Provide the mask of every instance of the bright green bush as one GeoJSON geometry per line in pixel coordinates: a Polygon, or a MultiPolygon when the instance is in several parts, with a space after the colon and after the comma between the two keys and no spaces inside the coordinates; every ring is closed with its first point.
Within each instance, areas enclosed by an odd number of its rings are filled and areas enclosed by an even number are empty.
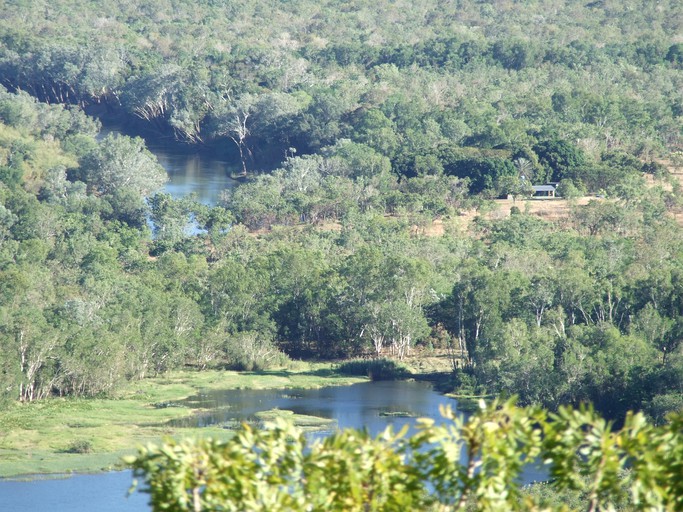
{"type": "Polygon", "coordinates": [[[169,441],[164,446],[141,448],[137,456],[127,459],[137,476],[144,478],[143,490],[151,494],[153,511],[217,510],[234,511],[333,511],[474,510],[481,511],[600,510],[679,511],[683,503],[683,414],[673,418],[665,427],[649,425],[642,414],[629,414],[622,429],[616,431],[590,408],[562,408],[554,415],[536,407],[518,408],[511,402],[486,405],[482,402],[478,411],[466,419],[445,407],[442,423],[431,419],[419,419],[417,432],[409,437],[405,429],[396,434],[389,429],[373,439],[365,431],[345,430],[309,444],[301,432],[284,422],[276,422],[256,431],[245,424],[230,441],[199,440],[169,441]],[[537,459],[546,462],[550,480],[543,492],[527,492],[519,480],[525,465],[537,459]],[[556,492],[572,491],[582,498],[579,505],[552,499],[556,492]]]}

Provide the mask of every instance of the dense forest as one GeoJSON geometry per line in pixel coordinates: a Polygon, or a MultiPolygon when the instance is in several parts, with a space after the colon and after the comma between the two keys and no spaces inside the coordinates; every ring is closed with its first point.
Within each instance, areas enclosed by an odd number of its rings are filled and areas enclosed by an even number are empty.
{"type": "MultiPolygon", "coordinates": [[[[470,176],[479,188],[508,168],[502,163],[519,158],[548,160],[547,144],[560,140],[598,160],[605,149],[621,149],[646,157],[680,144],[682,44],[680,40],[682,11],[677,1],[563,1],[501,2],[473,1],[379,2],[260,2],[151,0],[140,2],[105,3],[82,0],[61,0],[57,2],[8,2],[3,12],[0,54],[0,82],[12,90],[23,89],[42,101],[86,105],[96,104],[133,116],[161,132],[190,143],[213,143],[233,146],[247,166],[280,161],[291,152],[312,153],[346,138],[369,147],[390,159],[395,173],[404,175],[445,173],[470,176]],[[463,148],[500,149],[500,153],[468,151],[463,148]]],[[[555,178],[565,177],[569,169],[557,168],[555,178]]]]}
{"type": "Polygon", "coordinates": [[[627,409],[643,409],[657,421],[683,403],[683,232],[678,222],[681,187],[667,169],[683,158],[683,5],[675,1],[477,1],[287,2],[177,1],[107,2],[55,0],[5,2],[0,25],[0,388],[5,398],[29,401],[54,395],[106,395],[123,382],[185,366],[256,369],[286,363],[289,357],[342,358],[365,354],[402,358],[418,345],[423,351],[447,349],[454,355],[453,384],[480,392],[518,394],[522,403],[562,404],[592,400],[605,415],[622,418],[627,409]],[[99,136],[100,122],[83,111],[125,120],[131,127],[185,144],[216,147],[234,157],[247,181],[211,206],[159,193],[167,176],[139,137],[99,136]],[[569,200],[570,214],[553,222],[528,214],[521,199],[510,213],[491,214],[493,197],[526,198],[531,184],[559,183],[557,192],[569,200]],[[573,199],[592,194],[587,205],[573,199]]]}

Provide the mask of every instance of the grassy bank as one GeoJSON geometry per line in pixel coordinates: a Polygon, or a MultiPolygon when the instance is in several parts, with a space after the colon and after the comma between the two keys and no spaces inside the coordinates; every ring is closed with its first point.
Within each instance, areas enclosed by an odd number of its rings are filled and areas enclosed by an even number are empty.
{"type": "MultiPolygon", "coordinates": [[[[229,430],[221,427],[189,428],[173,428],[167,425],[169,421],[193,414],[194,410],[168,405],[194,394],[201,389],[267,389],[314,388],[335,385],[346,385],[367,379],[341,375],[335,372],[330,364],[303,364],[296,370],[237,373],[230,371],[177,372],[158,378],[152,378],[132,384],[113,397],[104,399],[53,399],[27,404],[13,403],[0,410],[0,477],[14,477],[22,475],[79,472],[93,472],[119,468],[121,455],[134,452],[136,445],[159,440],[165,436],[211,436],[219,439],[231,435],[229,430]]],[[[288,411],[269,412],[284,415],[305,428],[326,427],[327,421],[318,418],[300,417],[288,411]]]]}

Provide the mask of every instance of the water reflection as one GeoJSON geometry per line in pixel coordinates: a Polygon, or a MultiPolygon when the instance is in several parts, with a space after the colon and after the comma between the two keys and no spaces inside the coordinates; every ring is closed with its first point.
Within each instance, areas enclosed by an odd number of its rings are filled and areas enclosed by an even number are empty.
{"type": "MultiPolygon", "coordinates": [[[[223,158],[214,150],[184,146],[170,139],[150,138],[145,141],[147,147],[157,158],[160,164],[168,172],[169,180],[164,188],[165,192],[177,198],[183,197],[196,193],[197,200],[208,205],[213,205],[217,204],[223,191],[234,187],[239,183],[230,177],[238,171],[239,165],[235,162],[223,158]]],[[[123,126],[109,122],[101,128],[98,140],[103,138],[110,134],[125,134],[130,135],[123,126]]]]}
{"type": "Polygon", "coordinates": [[[205,426],[254,419],[255,413],[276,408],[290,410],[296,413],[335,420],[337,428],[366,428],[373,436],[392,424],[397,430],[406,424],[413,425],[416,417],[439,417],[439,405],[457,406],[456,401],[435,392],[429,384],[421,382],[393,381],[360,383],[349,386],[330,387],[314,389],[262,390],[211,390],[186,399],[182,404],[194,408],[208,408],[209,410],[193,417],[177,421],[174,426],[205,426]],[[406,413],[404,417],[391,416],[391,413],[406,413]]]}
{"type": "Polygon", "coordinates": [[[201,152],[190,153],[174,151],[169,147],[162,147],[157,143],[148,145],[149,150],[156,155],[159,162],[166,170],[169,176],[169,180],[164,191],[177,198],[184,197],[190,194],[196,194],[197,200],[205,204],[212,205],[218,203],[221,194],[224,190],[233,188],[238,183],[229,176],[236,171],[234,164],[218,157],[210,152],[201,152]]]}

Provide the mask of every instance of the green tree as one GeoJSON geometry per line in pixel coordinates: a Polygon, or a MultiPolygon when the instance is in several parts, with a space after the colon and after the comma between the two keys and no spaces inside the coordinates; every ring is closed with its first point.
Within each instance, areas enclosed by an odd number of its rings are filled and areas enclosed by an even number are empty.
{"type": "Polygon", "coordinates": [[[561,180],[557,187],[556,191],[558,196],[567,199],[575,199],[580,197],[584,195],[586,191],[582,191],[571,179],[566,178],[561,180]]]}
{"type": "Polygon", "coordinates": [[[164,169],[160,166],[155,157],[145,147],[143,140],[139,138],[131,138],[119,135],[109,135],[101,141],[97,150],[85,157],[78,175],[94,193],[102,195],[112,194],[116,191],[123,188],[129,189],[138,194],[140,198],[148,195],[158,190],[168,179],[164,169]]]}
{"type": "Polygon", "coordinates": [[[508,175],[499,177],[495,186],[500,196],[512,196],[514,203],[517,199],[532,196],[533,194],[533,188],[531,182],[526,179],[523,179],[515,175],[508,175]]]}
{"type": "Polygon", "coordinates": [[[52,303],[54,291],[50,277],[36,268],[14,267],[2,272],[0,292],[0,342],[2,346],[3,358],[10,370],[13,377],[10,389],[13,396],[22,401],[31,401],[43,398],[49,395],[58,376],[55,360],[60,348],[60,339],[55,331],[51,329],[45,311],[52,303]]]}
{"type": "Polygon", "coordinates": [[[580,168],[585,164],[586,160],[582,151],[576,146],[565,140],[559,139],[542,141],[533,146],[533,150],[538,157],[539,163],[549,171],[549,176],[555,181],[559,181],[567,177],[571,177],[571,172],[575,169],[580,168]]]}

